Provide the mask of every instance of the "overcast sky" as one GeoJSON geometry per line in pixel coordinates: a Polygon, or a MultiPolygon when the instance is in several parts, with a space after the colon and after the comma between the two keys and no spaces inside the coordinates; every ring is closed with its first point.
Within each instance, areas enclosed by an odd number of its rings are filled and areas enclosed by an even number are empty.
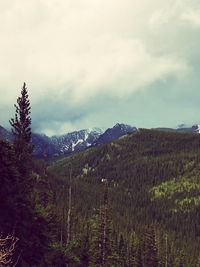
{"type": "Polygon", "coordinates": [[[162,126],[175,127],[179,124],[189,124],[200,123],[200,0],[194,0],[60,0],[0,0],[0,120],[0,125],[7,126],[9,118],[14,115],[14,104],[24,81],[27,83],[32,107],[32,118],[34,131],[43,132],[49,135],[62,133],[84,128],[96,127],[108,127],[118,122],[122,122],[141,127],[151,127],[162,126]]]}

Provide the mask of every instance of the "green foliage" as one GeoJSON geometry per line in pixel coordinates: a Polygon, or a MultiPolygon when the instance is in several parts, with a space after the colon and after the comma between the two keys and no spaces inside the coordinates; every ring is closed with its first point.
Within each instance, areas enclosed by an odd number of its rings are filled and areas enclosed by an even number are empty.
{"type": "MultiPolygon", "coordinates": [[[[92,216],[93,210],[99,207],[101,191],[101,179],[106,178],[109,184],[108,189],[110,201],[112,208],[114,230],[118,233],[122,232],[126,245],[126,257],[128,262],[130,262],[130,234],[136,232],[138,236],[144,235],[144,227],[155,223],[160,232],[160,247],[159,251],[165,249],[164,237],[166,232],[168,233],[168,243],[171,244],[169,250],[169,261],[171,265],[175,262],[179,250],[184,250],[185,256],[184,263],[186,267],[190,267],[195,264],[200,250],[200,228],[199,224],[200,216],[199,208],[200,160],[200,135],[191,134],[169,133],[150,130],[141,130],[138,132],[130,135],[116,142],[110,144],[94,147],[86,151],[58,161],[48,168],[50,183],[64,184],[68,185],[68,179],[67,174],[71,165],[73,166],[73,177],[72,181],[73,193],[73,211],[79,218],[83,218],[92,216]]],[[[164,261],[164,253],[159,252],[159,264],[164,261]]],[[[135,246],[135,255],[139,255],[138,250],[138,246],[135,246]]],[[[141,248],[142,260],[144,262],[143,256],[144,248],[141,248]]],[[[137,261],[135,256],[134,263],[136,265],[137,261]]]]}
{"type": "Polygon", "coordinates": [[[1,210],[0,223],[0,230],[4,235],[12,233],[19,239],[16,251],[16,257],[19,257],[18,266],[37,266],[41,263],[48,248],[48,238],[46,234],[47,230],[47,221],[45,217],[40,214],[36,209],[34,191],[36,180],[33,174],[31,148],[30,142],[31,136],[31,130],[30,125],[31,121],[30,116],[30,104],[27,92],[26,86],[24,83],[21,94],[17,101],[15,118],[10,121],[15,138],[13,145],[0,141],[0,174],[1,182],[0,197],[1,201],[0,206],[1,210]]]}
{"type": "Polygon", "coordinates": [[[30,124],[31,126],[30,109],[30,102],[28,98],[27,87],[26,89],[26,84],[24,83],[21,91],[21,95],[17,100],[17,104],[15,104],[16,111],[15,118],[10,119],[10,123],[12,127],[12,131],[17,141],[18,143],[19,141],[19,148],[21,151],[22,147],[21,143],[25,143],[29,144],[31,139],[31,131],[30,124]]]}
{"type": "Polygon", "coordinates": [[[3,230],[8,233],[12,229],[13,223],[16,219],[17,215],[16,206],[18,201],[18,197],[16,193],[17,188],[18,190],[19,173],[15,165],[16,159],[13,148],[12,147],[9,143],[2,141],[0,141],[0,176],[1,180],[0,193],[0,209],[1,213],[0,220],[0,227],[1,231],[3,230]]]}
{"type": "Polygon", "coordinates": [[[200,135],[169,133],[147,130],[143,130],[106,145],[94,147],[86,151],[58,161],[49,166],[43,161],[36,160],[32,163],[30,140],[30,105],[25,84],[22,89],[22,95],[18,100],[15,119],[11,120],[16,139],[13,146],[5,142],[0,142],[0,173],[1,181],[0,196],[1,200],[0,207],[1,211],[0,222],[1,231],[8,233],[14,231],[19,240],[19,244],[16,256],[20,254],[19,266],[35,266],[82,267],[86,266],[135,267],[184,267],[199,266],[200,236],[200,201],[199,197],[200,189],[200,135]],[[71,224],[68,229],[68,215],[69,187],[72,187],[71,224]],[[69,174],[73,166],[72,180],[69,174]],[[102,183],[102,179],[107,182],[105,187],[102,183]]]}
{"type": "Polygon", "coordinates": [[[158,267],[158,261],[159,263],[158,256],[158,250],[156,242],[155,230],[152,226],[145,234],[145,251],[144,255],[145,261],[144,259],[145,265],[145,266],[154,267],[158,267]]]}
{"type": "Polygon", "coordinates": [[[193,178],[193,177],[189,179],[184,177],[179,177],[181,178],[175,179],[175,178],[169,181],[164,182],[157,186],[153,187],[150,191],[153,195],[152,200],[161,200],[168,201],[172,203],[172,208],[170,209],[174,212],[190,212],[196,208],[200,207],[200,183],[197,179],[193,178]]]}

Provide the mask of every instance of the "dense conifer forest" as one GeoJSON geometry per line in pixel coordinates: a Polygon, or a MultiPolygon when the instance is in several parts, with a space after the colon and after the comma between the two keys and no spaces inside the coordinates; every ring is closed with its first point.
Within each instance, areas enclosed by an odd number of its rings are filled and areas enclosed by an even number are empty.
{"type": "Polygon", "coordinates": [[[172,133],[141,129],[137,132],[126,136],[115,142],[90,148],[83,152],[56,161],[32,159],[30,105],[25,83],[16,104],[16,116],[10,121],[15,137],[13,145],[5,141],[0,141],[0,177],[1,181],[0,194],[0,232],[0,266],[59,266],[77,266],[150,267],[200,267],[200,135],[194,134],[172,133]]]}
{"type": "MultiPolygon", "coordinates": [[[[115,247],[120,247],[123,242],[123,255],[118,251],[118,258],[124,262],[118,263],[110,263],[106,266],[198,266],[198,260],[200,248],[200,178],[199,174],[200,164],[200,137],[195,134],[170,133],[141,129],[140,131],[125,137],[118,141],[102,146],[95,147],[66,159],[59,160],[48,168],[50,183],[56,195],[60,195],[61,184],[66,186],[66,195],[69,184],[69,171],[72,167],[73,172],[72,187],[74,224],[77,219],[79,225],[87,218],[99,215],[99,206],[102,202],[104,186],[101,181],[106,178],[109,203],[108,213],[111,220],[111,244],[115,240],[115,247]]],[[[111,252],[110,256],[116,253],[111,252]]]]}

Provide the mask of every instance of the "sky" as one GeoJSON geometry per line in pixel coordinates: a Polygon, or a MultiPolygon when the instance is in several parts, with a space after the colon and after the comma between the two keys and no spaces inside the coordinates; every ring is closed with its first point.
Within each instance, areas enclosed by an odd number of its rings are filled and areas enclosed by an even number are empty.
{"type": "Polygon", "coordinates": [[[8,127],[8,122],[15,112],[14,106],[24,81],[27,85],[32,109],[32,127],[34,131],[44,133],[48,135],[60,134],[86,128],[99,127],[105,128],[110,127],[119,122],[127,123],[133,126],[146,128],[159,127],[176,127],[180,124],[192,125],[200,122],[200,0],[194,0],[59,0],[0,0],[0,121],[0,125],[8,127]]]}

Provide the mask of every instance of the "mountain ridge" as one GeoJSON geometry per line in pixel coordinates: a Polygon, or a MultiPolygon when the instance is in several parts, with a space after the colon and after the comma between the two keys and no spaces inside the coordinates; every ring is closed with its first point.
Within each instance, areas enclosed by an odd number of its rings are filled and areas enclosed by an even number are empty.
{"type": "MultiPolygon", "coordinates": [[[[64,155],[70,155],[71,153],[83,151],[89,147],[107,143],[116,140],[121,137],[129,133],[137,130],[137,128],[122,123],[118,123],[111,128],[109,128],[104,132],[98,128],[87,129],[83,129],[79,131],[75,131],[61,135],[56,135],[49,137],[47,135],[43,134],[36,133],[32,133],[32,142],[34,146],[33,154],[37,157],[52,157],[64,155]]],[[[4,139],[8,141],[13,141],[13,135],[7,130],[1,126],[0,129],[0,139],[4,139]]]]}
{"type": "MultiPolygon", "coordinates": [[[[122,123],[116,123],[113,127],[109,128],[104,131],[99,128],[84,129],[77,131],[75,131],[60,135],[54,135],[50,137],[44,134],[36,133],[33,132],[32,137],[32,142],[34,146],[33,154],[37,157],[54,157],[63,155],[67,156],[73,153],[82,151],[90,147],[109,143],[118,139],[130,133],[138,131],[138,128],[122,123]]],[[[181,125],[178,129],[164,127],[152,128],[152,130],[169,132],[188,133],[200,134],[200,125],[196,124],[191,127],[186,127],[185,125],[181,125]]],[[[13,137],[12,133],[0,125],[0,138],[8,141],[12,141],[13,137]]]]}

